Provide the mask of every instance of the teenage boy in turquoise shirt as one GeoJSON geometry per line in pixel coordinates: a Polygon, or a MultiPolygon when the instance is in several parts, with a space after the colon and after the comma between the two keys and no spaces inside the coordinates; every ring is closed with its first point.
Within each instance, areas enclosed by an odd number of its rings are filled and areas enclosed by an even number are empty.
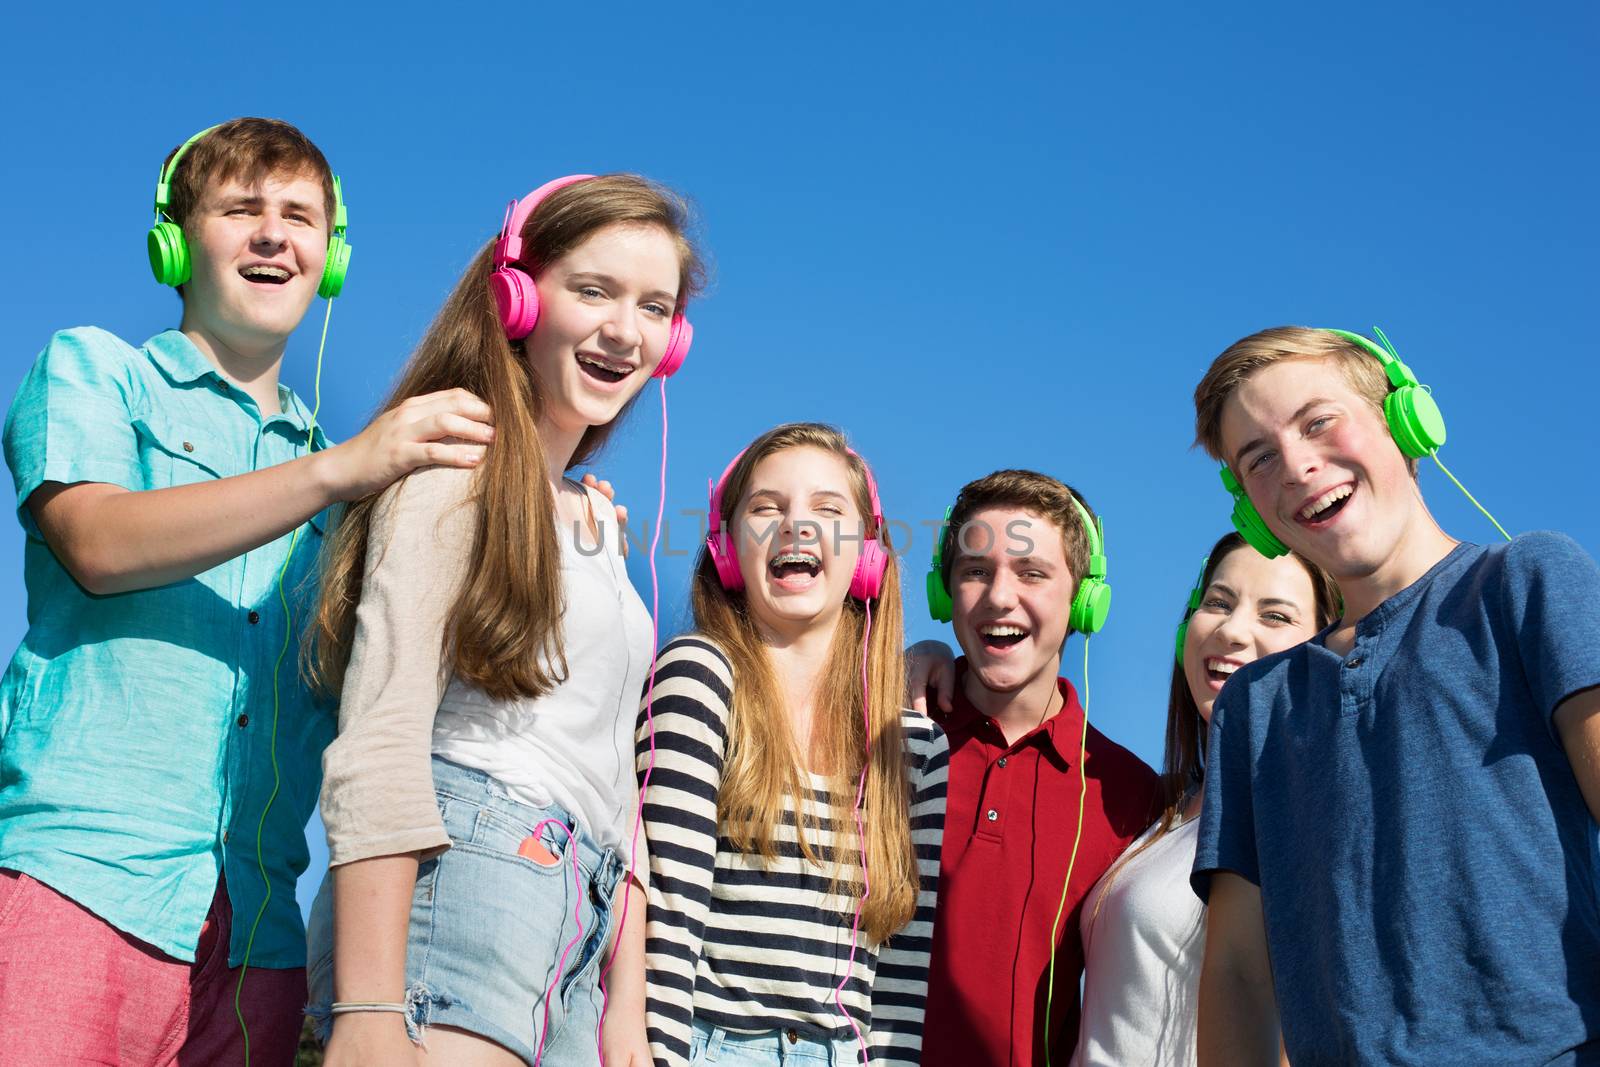
{"type": "Polygon", "coordinates": [[[349,257],[337,184],[321,152],[292,125],[245,117],[192,138],[163,169],[157,209],[172,223],[151,236],[157,278],[180,287],[182,322],[136,348],[100,329],[78,328],[55,334],[22,383],[7,417],[3,441],[24,528],[28,629],[0,684],[0,1047],[8,1064],[242,1062],[247,1035],[258,1063],[292,1061],[304,991],[304,937],[294,890],[308,859],[302,833],[318,794],[321,752],[335,730],[332,715],[300,682],[296,657],[330,505],[373,492],[422,464],[475,465],[492,435],[487,406],[461,390],[424,397],[380,418],[348,443],[330,448],[305,404],[278,380],[284,348],[315,295],[337,295],[349,257]],[[246,961],[252,970],[235,1019],[234,998],[246,961]]]}
{"type": "Polygon", "coordinates": [[[1201,1067],[1277,1063],[1277,1016],[1293,1064],[1596,1064],[1600,1059],[1600,570],[1577,544],[1560,534],[1534,533],[1486,547],[1455,541],[1431,517],[1416,481],[1416,462],[1444,441],[1444,426],[1431,397],[1386,346],[1340,331],[1284,327],[1246,337],[1217,358],[1196,391],[1198,441],[1227,467],[1241,533],[1271,554],[1286,546],[1334,575],[1343,597],[1343,618],[1306,644],[1241,668],[1227,683],[1213,712],[1194,886],[1210,905],[1199,1005],[1201,1067]]]}

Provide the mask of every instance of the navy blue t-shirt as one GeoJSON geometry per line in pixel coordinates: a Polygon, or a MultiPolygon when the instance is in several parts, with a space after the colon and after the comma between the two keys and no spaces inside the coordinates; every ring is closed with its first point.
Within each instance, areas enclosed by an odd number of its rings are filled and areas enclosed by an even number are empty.
{"type": "Polygon", "coordinates": [[[1600,684],[1600,568],[1574,541],[1560,534],[1535,533],[1489,547],[1464,544],[1357,624],[1354,648],[1342,658],[1325,646],[1326,635],[1238,670],[1215,703],[1193,885],[1204,899],[1212,871],[1229,870],[1259,885],[1286,1050],[1297,1067],[1319,1064],[1600,1064],[1600,836],[1551,719],[1565,697],[1600,684]]]}

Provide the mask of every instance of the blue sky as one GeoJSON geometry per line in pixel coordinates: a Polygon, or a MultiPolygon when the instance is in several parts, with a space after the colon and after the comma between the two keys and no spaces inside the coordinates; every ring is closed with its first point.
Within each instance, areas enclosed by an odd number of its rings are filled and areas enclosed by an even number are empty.
{"type": "MultiPolygon", "coordinates": [[[[636,5],[490,6],[465,14],[412,4],[161,12],[30,4],[10,17],[0,108],[9,149],[0,164],[10,235],[0,266],[0,394],[7,398],[53,329],[95,323],[137,341],[177,322],[178,300],[149,279],[142,240],[161,156],[197,129],[240,113],[287,117],[320,143],[344,181],[355,260],[330,331],[322,418],[339,439],[359,429],[475,248],[497,230],[506,201],[561,173],[629,169],[666,181],[695,200],[716,280],[691,313],[698,335],[685,370],[671,381],[667,514],[705,507],[705,484],[748,439],[777,422],[813,418],[843,426],[876,469],[888,513],[907,522],[909,637],[949,636],[926,616],[920,582],[930,550],[926,529],[965,481],[1002,466],[1032,466],[1074,483],[1105,516],[1115,609],[1093,646],[1091,718],[1151,763],[1159,759],[1172,630],[1204,549],[1227,527],[1227,501],[1192,438],[1191,390],[1211,357],[1241,335],[1282,322],[1384,329],[1439,399],[1451,427],[1444,458],[1511,531],[1560,528],[1600,555],[1592,412],[1600,384],[1592,310],[1600,282],[1600,209],[1597,205],[1600,10],[1568,0],[1518,9],[1500,4],[1183,5],[724,5],[725,10],[636,5]]],[[[599,463],[640,519],[654,513],[660,421],[651,395],[599,463]]],[[[680,518],[660,563],[664,633],[681,627],[696,520],[680,518]]],[[[0,644],[13,648],[24,630],[20,527],[0,527],[0,644]]],[[[1423,490],[1448,531],[1481,542],[1494,531],[1429,467],[1423,490]]],[[[320,307],[290,345],[284,380],[308,393],[320,307]]],[[[629,568],[648,601],[648,568],[637,553],[629,568]]]]}

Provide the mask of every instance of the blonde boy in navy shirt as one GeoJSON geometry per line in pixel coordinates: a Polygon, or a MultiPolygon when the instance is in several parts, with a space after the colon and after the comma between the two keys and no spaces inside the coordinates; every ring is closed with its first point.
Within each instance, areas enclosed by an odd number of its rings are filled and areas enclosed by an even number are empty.
{"type": "Polygon", "coordinates": [[[1431,399],[1398,392],[1410,375],[1383,348],[1340,331],[1285,327],[1247,336],[1218,357],[1196,390],[1197,438],[1240,485],[1237,520],[1251,527],[1250,504],[1271,536],[1334,575],[1344,599],[1344,618],[1302,646],[1239,669],[1215,704],[1194,886],[1211,904],[1199,1006],[1201,1067],[1276,1064],[1278,1013],[1287,1054],[1294,1064],[1600,1064],[1600,567],[1563,534],[1535,533],[1485,547],[1456,541],[1439,528],[1422,500],[1411,456],[1426,455],[1444,436],[1429,411],[1386,421],[1383,404],[1427,408],[1431,399]]]}
{"type": "Polygon", "coordinates": [[[233,1002],[247,954],[251,972],[238,1000],[256,1063],[292,1061],[305,994],[303,933],[294,884],[308,862],[302,831],[317,798],[321,751],[333,734],[333,718],[298,681],[294,651],[327,507],[378,490],[421,464],[475,465],[490,434],[488,407],[460,390],[420,398],[380,418],[347,444],[328,448],[304,403],[278,381],[285,345],[316,294],[335,295],[324,265],[341,243],[337,185],[321,152],[292,125],[247,117],[222,124],[188,143],[166,173],[165,282],[181,285],[182,323],[136,348],[100,329],[79,328],[56,333],[19,388],[3,436],[24,529],[29,628],[0,686],[0,1057],[8,1064],[243,1062],[246,1037],[233,1002]],[[176,244],[187,248],[188,269],[172,270],[176,244]]]}

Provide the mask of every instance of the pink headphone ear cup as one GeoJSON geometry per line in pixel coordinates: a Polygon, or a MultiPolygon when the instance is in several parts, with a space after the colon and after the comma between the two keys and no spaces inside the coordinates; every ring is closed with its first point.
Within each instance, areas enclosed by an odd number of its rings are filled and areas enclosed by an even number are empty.
{"type": "Polygon", "coordinates": [[[682,315],[675,315],[671,321],[671,330],[666,351],[652,376],[656,378],[666,378],[676,373],[683,363],[692,342],[693,332],[692,324],[682,315]]]}
{"type": "Polygon", "coordinates": [[[533,279],[522,270],[510,266],[497,269],[491,276],[490,285],[498,313],[507,337],[512,340],[519,340],[531,333],[538,319],[539,309],[538,291],[533,279]]]}
{"type": "Polygon", "coordinates": [[[744,581],[741,573],[731,532],[726,530],[719,530],[707,535],[707,547],[723,588],[728,591],[735,592],[744,589],[744,581]]]}
{"type": "Polygon", "coordinates": [[[887,555],[880,541],[872,538],[863,542],[861,553],[852,576],[850,591],[850,596],[863,600],[872,599],[879,595],[887,568],[887,555]]]}

